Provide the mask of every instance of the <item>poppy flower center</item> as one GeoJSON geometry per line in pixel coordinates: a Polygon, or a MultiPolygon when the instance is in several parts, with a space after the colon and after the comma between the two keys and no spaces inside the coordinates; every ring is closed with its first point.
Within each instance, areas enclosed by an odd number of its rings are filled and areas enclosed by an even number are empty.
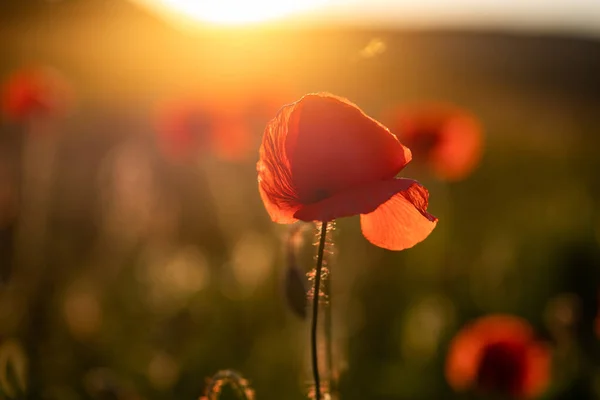
{"type": "Polygon", "coordinates": [[[327,198],[328,196],[329,198],[329,193],[327,190],[323,189],[318,189],[313,192],[312,201],[313,202],[318,202],[327,198]]]}
{"type": "Polygon", "coordinates": [[[407,144],[411,150],[411,152],[415,155],[415,159],[426,160],[429,156],[430,152],[438,145],[441,139],[441,136],[438,130],[429,128],[417,133],[416,133],[412,139],[407,144]]]}
{"type": "Polygon", "coordinates": [[[483,351],[483,355],[479,367],[477,379],[480,387],[487,391],[492,391],[517,395],[521,392],[524,382],[526,370],[526,348],[521,344],[502,342],[488,345],[483,351]]]}

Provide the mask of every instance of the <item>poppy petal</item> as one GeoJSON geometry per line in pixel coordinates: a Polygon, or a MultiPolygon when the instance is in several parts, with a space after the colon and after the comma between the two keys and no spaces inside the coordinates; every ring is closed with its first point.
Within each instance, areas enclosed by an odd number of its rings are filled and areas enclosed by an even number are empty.
{"type": "Polygon", "coordinates": [[[259,183],[259,191],[261,198],[270,217],[272,221],[277,223],[284,224],[290,224],[298,221],[298,219],[293,217],[297,209],[291,206],[289,208],[281,207],[281,203],[277,203],[271,200],[271,198],[259,183]]]}
{"type": "Polygon", "coordinates": [[[361,214],[361,228],[364,236],[372,243],[377,246],[391,250],[401,250],[412,247],[423,240],[430,234],[437,224],[437,218],[427,212],[428,196],[428,191],[415,180],[409,187],[397,193],[384,203],[368,214],[361,214]]]}
{"type": "Polygon", "coordinates": [[[532,340],[533,336],[533,330],[526,320],[509,314],[495,314],[493,315],[480,318],[472,324],[472,331],[484,336],[490,341],[501,341],[509,338],[514,341],[528,342],[532,340]]]}
{"type": "Polygon", "coordinates": [[[259,191],[268,213],[274,222],[286,224],[295,222],[294,214],[300,207],[296,190],[292,181],[289,161],[286,154],[285,147],[288,121],[293,108],[289,105],[281,109],[277,117],[270,121],[265,130],[260,150],[260,156],[257,166],[259,191]]]}
{"type": "Polygon", "coordinates": [[[392,179],[411,160],[411,154],[386,127],[367,115],[358,107],[346,99],[326,93],[306,95],[293,105],[293,110],[286,124],[288,130],[285,147],[294,183],[301,203],[308,204],[319,201],[338,193],[372,182],[392,179]]]}
{"type": "Polygon", "coordinates": [[[551,358],[549,349],[544,343],[536,343],[530,345],[527,352],[528,368],[526,373],[523,391],[527,397],[531,398],[536,397],[543,392],[546,388],[550,378],[550,372],[549,367],[551,358]]]}
{"type": "Polygon", "coordinates": [[[472,329],[467,329],[455,337],[452,341],[449,347],[449,351],[445,368],[446,379],[454,389],[459,391],[467,389],[473,382],[476,376],[482,353],[483,346],[485,345],[484,338],[472,332],[472,329]]]}
{"type": "Polygon", "coordinates": [[[415,181],[407,179],[390,179],[390,180],[374,182],[349,190],[344,191],[320,201],[310,204],[302,206],[294,215],[295,218],[308,222],[313,221],[331,221],[335,219],[360,214],[367,214],[373,211],[382,204],[398,193],[409,188],[415,181]]]}
{"type": "Polygon", "coordinates": [[[476,167],[480,160],[482,155],[482,139],[481,128],[475,118],[464,115],[460,115],[449,120],[444,128],[440,142],[436,149],[431,153],[431,163],[438,176],[443,179],[450,180],[459,180],[465,178],[476,167]]]}

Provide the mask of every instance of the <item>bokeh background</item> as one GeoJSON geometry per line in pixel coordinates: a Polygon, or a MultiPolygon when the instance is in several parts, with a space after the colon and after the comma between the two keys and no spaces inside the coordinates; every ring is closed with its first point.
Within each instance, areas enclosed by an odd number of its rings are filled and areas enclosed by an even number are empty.
{"type": "MultiPolygon", "coordinates": [[[[433,2],[414,18],[393,18],[390,4],[377,3],[381,19],[357,6],[352,18],[338,18],[335,10],[272,23],[225,26],[166,17],[154,8],[123,0],[23,0],[0,3],[0,76],[4,81],[21,68],[43,65],[60,72],[70,87],[68,108],[43,118],[44,122],[3,119],[0,126],[0,379],[3,395],[40,399],[196,399],[203,393],[206,378],[226,367],[238,370],[251,382],[258,399],[303,399],[307,378],[308,324],[291,313],[284,297],[286,227],[271,222],[258,195],[255,167],[263,128],[279,107],[309,92],[328,91],[349,98],[376,119],[391,106],[424,101],[443,101],[464,108],[477,117],[483,129],[483,155],[475,170],[459,181],[443,181],[415,162],[401,174],[419,180],[430,190],[430,211],[441,220],[429,238],[409,251],[392,252],[374,247],[362,237],[357,217],[339,220],[335,232],[335,257],[330,261],[335,295],[336,345],[345,362],[339,390],[343,399],[443,399],[480,397],[454,393],[443,375],[449,341],[468,320],[492,313],[511,313],[525,318],[554,349],[553,376],[545,399],[592,399],[600,397],[600,356],[595,328],[600,278],[600,72],[599,11],[596,3],[581,1],[575,6],[558,8],[536,1],[529,8],[504,6],[498,15],[469,3],[440,8],[433,2]],[[220,145],[176,142],[177,151],[166,152],[161,110],[180,99],[198,99],[227,131],[240,128],[239,138],[220,145]]],[[[311,268],[314,238],[309,227],[302,250],[302,265],[311,268]]]]}

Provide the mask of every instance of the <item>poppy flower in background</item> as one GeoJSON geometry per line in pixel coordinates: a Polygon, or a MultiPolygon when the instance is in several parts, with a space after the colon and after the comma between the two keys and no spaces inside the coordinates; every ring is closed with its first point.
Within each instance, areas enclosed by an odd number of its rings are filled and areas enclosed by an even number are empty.
{"type": "Polygon", "coordinates": [[[159,107],[156,113],[160,146],[167,157],[177,160],[195,158],[199,153],[206,152],[213,153],[216,157],[229,161],[244,161],[251,155],[261,135],[254,133],[253,122],[257,120],[266,121],[276,110],[269,99],[261,95],[253,93],[249,95],[245,94],[223,95],[209,98],[193,97],[181,98],[163,103],[159,107]]]}
{"type": "Polygon", "coordinates": [[[476,117],[465,110],[449,104],[435,103],[426,103],[396,107],[386,111],[383,118],[384,122],[397,134],[399,139],[411,149],[416,161],[426,165],[441,179],[455,181],[463,179],[471,173],[480,161],[483,143],[481,126],[476,117]]]}
{"type": "Polygon", "coordinates": [[[56,70],[46,67],[36,67],[19,70],[6,79],[2,89],[1,104],[2,114],[7,118],[14,121],[21,121],[33,117],[45,117],[62,114],[66,111],[72,99],[71,90],[63,76],[56,70]]]}
{"type": "Polygon", "coordinates": [[[183,98],[164,102],[160,104],[156,112],[156,125],[159,145],[165,156],[175,160],[180,159],[188,159],[194,156],[199,152],[205,151],[212,146],[211,137],[214,121],[211,111],[202,100],[190,98],[183,98]]]}
{"type": "Polygon", "coordinates": [[[411,153],[386,127],[367,115],[355,105],[346,99],[326,93],[307,94],[294,103],[284,106],[266,127],[260,149],[260,157],[257,164],[259,191],[266,208],[272,220],[279,223],[292,223],[297,220],[308,221],[331,221],[338,218],[360,214],[362,233],[372,244],[391,250],[400,250],[411,247],[425,239],[436,226],[437,219],[427,212],[428,191],[416,181],[395,177],[411,159],[411,153]]]}
{"type": "Polygon", "coordinates": [[[506,395],[516,398],[533,398],[542,393],[549,382],[550,364],[550,350],[542,343],[536,340],[531,326],[523,319],[508,315],[492,315],[479,319],[463,328],[451,342],[446,362],[446,376],[449,383],[455,390],[461,391],[472,389],[506,395]]]}

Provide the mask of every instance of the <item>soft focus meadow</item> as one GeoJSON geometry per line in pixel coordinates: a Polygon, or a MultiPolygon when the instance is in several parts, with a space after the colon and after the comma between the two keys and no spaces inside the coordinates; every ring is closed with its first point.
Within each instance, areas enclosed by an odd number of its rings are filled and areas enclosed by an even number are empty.
{"type": "MultiPolygon", "coordinates": [[[[309,334],[310,316],[301,293],[312,283],[305,276],[314,266],[320,231],[311,223],[284,225],[271,221],[257,187],[257,163],[264,129],[282,107],[312,92],[328,92],[348,99],[390,129],[412,152],[412,160],[399,176],[418,180],[429,192],[428,211],[440,220],[426,240],[400,252],[375,246],[362,235],[358,216],[337,219],[327,239],[329,324],[322,322],[332,347],[321,371],[335,388],[332,399],[600,399],[600,176],[600,41],[563,35],[462,30],[415,30],[339,27],[259,27],[181,31],[125,0],[28,1],[0,3],[0,398],[62,399],[197,399],[204,396],[214,374],[224,370],[239,371],[258,399],[304,399],[312,380],[309,334]]],[[[221,399],[241,398],[237,392],[224,387],[221,399]]],[[[318,168],[357,169],[357,165],[322,165],[318,168]]]]}

